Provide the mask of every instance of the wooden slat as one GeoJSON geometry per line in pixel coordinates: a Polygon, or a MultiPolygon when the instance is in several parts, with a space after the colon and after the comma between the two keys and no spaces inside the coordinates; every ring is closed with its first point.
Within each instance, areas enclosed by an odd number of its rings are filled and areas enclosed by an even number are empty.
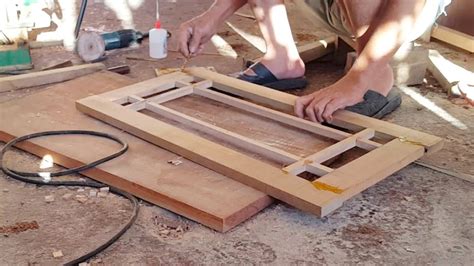
{"type": "MultiPolygon", "coordinates": [[[[209,81],[205,80],[194,84],[190,84],[186,86],[164,93],[148,98],[148,102],[152,102],[160,104],[169,101],[173,100],[189,95],[193,93],[195,88],[208,88],[212,86],[212,81],[209,81]]],[[[185,84],[187,83],[182,83],[185,84]]]]}
{"type": "Polygon", "coordinates": [[[317,40],[313,42],[297,47],[299,53],[302,60],[306,63],[310,62],[330,53],[335,51],[337,36],[331,36],[321,40],[317,40]]]}
{"type": "Polygon", "coordinates": [[[309,164],[305,165],[305,169],[304,170],[305,172],[309,172],[316,175],[321,176],[323,176],[335,170],[331,168],[321,164],[313,163],[311,164],[309,164]]]}
{"type": "MultiPolygon", "coordinates": [[[[474,84],[474,74],[462,67],[457,65],[443,57],[437,50],[429,50],[428,70],[432,73],[435,78],[439,83],[449,94],[458,92],[459,94],[459,89],[464,89],[462,84],[474,84]]],[[[467,91],[462,91],[465,93],[467,91]]]]}
{"type": "Polygon", "coordinates": [[[19,89],[49,84],[61,82],[73,79],[82,76],[103,70],[106,68],[102,63],[96,63],[94,64],[88,64],[66,67],[59,69],[48,70],[13,76],[0,78],[0,92],[2,92],[19,89]]]}
{"type": "MultiPolygon", "coordinates": [[[[203,68],[187,68],[186,72],[196,77],[213,81],[213,87],[219,90],[243,97],[264,105],[270,106],[275,109],[284,111],[289,113],[293,113],[293,109],[297,96],[267,88],[210,71],[203,68]]],[[[434,152],[442,148],[442,139],[438,137],[418,131],[400,126],[380,120],[361,115],[345,110],[339,110],[334,113],[332,124],[345,128],[358,131],[364,128],[374,128],[378,132],[391,136],[393,138],[404,137],[412,141],[422,143],[428,152],[434,152]]]]}
{"type": "Polygon", "coordinates": [[[221,128],[194,118],[153,102],[149,102],[145,108],[164,117],[181,123],[185,125],[213,136],[245,149],[268,157],[283,164],[292,163],[302,158],[297,156],[276,148],[264,144],[246,137],[221,128]]]}
{"type": "Polygon", "coordinates": [[[447,27],[438,25],[439,26],[434,26],[431,35],[434,38],[455,46],[465,50],[471,53],[474,53],[474,37],[464,33],[451,29],[447,27]]]}
{"type": "Polygon", "coordinates": [[[176,87],[176,81],[190,82],[194,80],[193,78],[180,72],[175,72],[170,74],[165,75],[155,78],[147,80],[124,87],[118,90],[111,91],[100,95],[105,99],[121,104],[123,104],[127,102],[129,96],[133,95],[141,97],[145,97],[153,94],[162,92],[176,87]]]}
{"type": "Polygon", "coordinates": [[[303,172],[305,169],[305,165],[316,163],[316,164],[320,164],[352,148],[356,147],[358,139],[368,139],[374,137],[375,131],[372,129],[366,129],[332,145],[324,149],[302,159],[284,168],[283,170],[290,173],[297,174],[303,172]]]}
{"type": "Polygon", "coordinates": [[[146,106],[146,101],[144,98],[133,95],[129,96],[128,97],[128,101],[130,104],[125,106],[128,110],[129,109],[136,111],[139,111],[145,108],[146,106]]]}
{"type": "Polygon", "coordinates": [[[189,95],[193,93],[193,89],[192,85],[190,86],[182,87],[178,89],[175,89],[171,91],[154,96],[147,99],[147,102],[153,102],[158,104],[173,100],[189,95]]]}
{"type": "Polygon", "coordinates": [[[110,102],[97,96],[92,96],[76,102],[76,108],[83,112],[127,131],[139,137],[164,148],[170,150],[211,169],[257,189],[296,207],[320,216],[328,213],[342,205],[342,201],[333,197],[334,192],[322,191],[316,193],[311,183],[301,178],[284,173],[281,169],[276,168],[228,148],[145,115],[123,108],[119,105],[110,102]]]}
{"type": "Polygon", "coordinates": [[[140,111],[146,108],[146,105],[147,101],[145,100],[141,101],[138,101],[133,103],[126,106],[125,107],[125,108],[136,111],[140,111]]]}

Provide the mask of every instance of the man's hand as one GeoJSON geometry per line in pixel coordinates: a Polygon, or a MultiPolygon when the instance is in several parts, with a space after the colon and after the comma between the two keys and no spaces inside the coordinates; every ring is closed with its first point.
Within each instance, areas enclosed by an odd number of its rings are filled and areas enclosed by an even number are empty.
{"type": "Polygon", "coordinates": [[[202,52],[205,43],[209,41],[213,35],[217,32],[217,27],[229,17],[237,10],[247,3],[247,0],[215,0],[211,7],[205,12],[199,16],[181,24],[178,35],[178,49],[186,58],[195,56],[202,52]]]}
{"type": "Polygon", "coordinates": [[[200,16],[185,22],[179,27],[178,40],[178,48],[181,53],[186,57],[190,57],[195,56],[202,52],[205,43],[209,41],[214,34],[216,33],[217,29],[217,22],[212,17],[206,16],[204,14],[200,16]]]}
{"type": "Polygon", "coordinates": [[[362,101],[367,88],[351,75],[347,75],[331,86],[330,86],[308,95],[303,96],[297,99],[295,103],[294,110],[295,113],[298,117],[303,118],[307,117],[311,121],[320,123],[325,121],[330,122],[332,121],[332,115],[335,111],[355,104],[362,101]]]}

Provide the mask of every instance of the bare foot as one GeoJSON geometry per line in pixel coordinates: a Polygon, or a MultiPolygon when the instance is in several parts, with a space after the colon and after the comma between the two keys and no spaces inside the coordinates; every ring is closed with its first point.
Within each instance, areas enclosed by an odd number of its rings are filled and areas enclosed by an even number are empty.
{"type": "Polygon", "coordinates": [[[387,64],[380,73],[380,74],[369,81],[368,84],[367,89],[375,91],[385,96],[387,96],[393,86],[394,82],[393,71],[390,65],[387,64]]]}

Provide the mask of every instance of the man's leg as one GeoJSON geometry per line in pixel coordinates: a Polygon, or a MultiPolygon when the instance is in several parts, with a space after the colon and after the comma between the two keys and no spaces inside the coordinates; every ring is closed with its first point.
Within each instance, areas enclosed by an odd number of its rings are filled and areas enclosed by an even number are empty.
{"type": "MultiPolygon", "coordinates": [[[[359,56],[352,67],[345,76],[332,85],[305,96],[298,98],[295,104],[295,113],[300,117],[308,116],[310,120],[320,122],[332,120],[332,114],[337,110],[361,103],[364,105],[360,112],[371,116],[383,111],[384,106],[379,106],[383,109],[366,112],[372,104],[364,104],[364,97],[369,90],[375,90],[386,96],[392,87],[393,79],[388,63],[401,45],[410,39],[414,28],[420,22],[421,14],[426,0],[384,1],[383,6],[372,1],[340,0],[336,2],[346,14],[347,20],[352,27],[359,43],[358,51],[359,56]]],[[[378,104],[387,101],[374,101],[378,104]]]]}
{"type": "MultiPolygon", "coordinates": [[[[369,27],[384,7],[384,1],[378,0],[371,0],[369,5],[366,0],[338,0],[337,3],[351,28],[353,35],[356,39],[356,53],[359,55],[365,47],[373,32],[373,28],[369,27]]],[[[380,73],[372,79],[369,84],[369,89],[378,92],[386,97],[393,85],[394,80],[392,68],[387,64],[382,67],[380,73]]]]}
{"type": "MultiPolygon", "coordinates": [[[[283,79],[300,77],[304,75],[305,69],[304,63],[300,57],[293,39],[285,7],[283,0],[249,0],[248,2],[252,9],[256,18],[263,36],[266,42],[267,50],[260,62],[264,65],[279,79],[283,79]]],[[[252,70],[248,69],[245,73],[250,74],[254,74],[252,70]]]]}

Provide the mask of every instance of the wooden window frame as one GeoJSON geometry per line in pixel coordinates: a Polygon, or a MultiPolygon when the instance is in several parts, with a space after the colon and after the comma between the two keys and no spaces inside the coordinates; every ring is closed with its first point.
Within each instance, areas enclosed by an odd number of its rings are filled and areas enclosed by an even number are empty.
{"type": "Polygon", "coordinates": [[[76,102],[76,108],[82,112],[126,131],[134,135],[173,152],[303,210],[308,211],[320,217],[325,216],[341,206],[343,202],[423,156],[427,152],[433,152],[442,148],[442,140],[435,136],[343,110],[335,112],[333,125],[356,132],[352,134],[338,129],[301,119],[289,114],[297,97],[289,94],[277,91],[222,75],[203,68],[188,68],[185,73],[177,72],[135,84],[116,90],[82,99],[76,102]],[[186,115],[160,104],[191,94],[196,94],[315,134],[333,139],[336,143],[309,156],[303,158],[186,115]],[[182,129],[139,112],[143,108],[211,135],[252,152],[260,154],[287,165],[281,169],[182,129]],[[322,165],[322,163],[354,147],[358,147],[368,151],[366,154],[336,169],[322,165]],[[310,172],[321,177],[312,182],[296,176],[303,172],[310,172]],[[388,138],[387,142],[383,144],[371,140],[376,135],[382,138],[388,138]],[[229,94],[244,98],[252,102],[227,95],[229,94]]]}

